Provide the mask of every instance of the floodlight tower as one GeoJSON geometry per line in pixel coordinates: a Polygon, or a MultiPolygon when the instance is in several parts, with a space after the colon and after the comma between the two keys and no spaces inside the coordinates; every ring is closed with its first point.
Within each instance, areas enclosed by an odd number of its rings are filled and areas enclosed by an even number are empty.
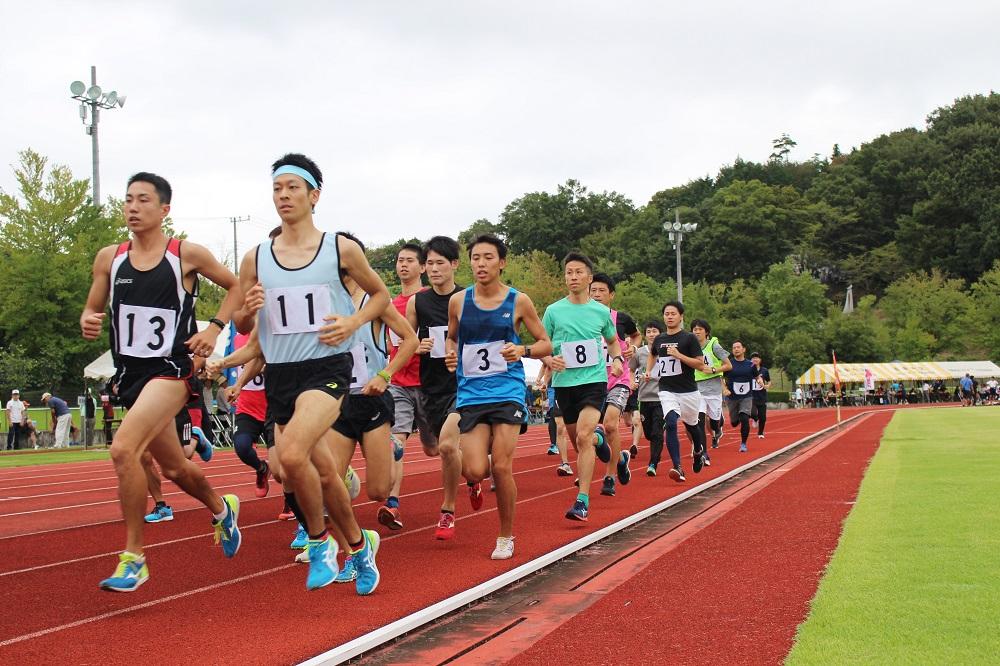
{"type": "Polygon", "coordinates": [[[680,223],[679,210],[675,208],[675,216],[673,222],[667,221],[663,222],[663,227],[668,233],[668,238],[672,242],[675,249],[676,257],[676,270],[677,300],[683,302],[682,270],[681,267],[681,244],[684,234],[696,231],[697,227],[697,223],[680,223]]]}
{"type": "Polygon", "coordinates": [[[74,81],[71,85],[72,98],[81,102],[80,109],[80,117],[85,126],[86,133],[90,135],[92,140],[92,158],[93,176],[92,180],[93,200],[95,206],[100,206],[99,151],[98,133],[99,115],[99,109],[123,108],[126,99],[125,95],[120,95],[115,91],[104,93],[97,84],[96,75],[96,66],[91,66],[91,84],[89,88],[83,81],[74,81]],[[87,124],[88,107],[90,116],[90,124],[87,124]]]}

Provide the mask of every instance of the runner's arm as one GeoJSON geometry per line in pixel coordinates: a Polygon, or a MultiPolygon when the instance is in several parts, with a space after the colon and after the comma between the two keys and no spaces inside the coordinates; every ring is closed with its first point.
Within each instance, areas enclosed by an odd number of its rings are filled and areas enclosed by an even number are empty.
{"type": "Polygon", "coordinates": [[[95,340],[101,333],[110,291],[110,268],[117,246],[107,246],[99,251],[96,255],[92,271],[92,283],[85,307],[80,318],[80,322],[82,337],[88,340],[95,340]]]}
{"type": "Polygon", "coordinates": [[[390,303],[388,290],[378,274],[371,268],[363,251],[358,243],[339,234],[336,238],[338,246],[341,267],[369,296],[364,306],[356,313],[346,316],[330,315],[326,320],[332,322],[320,329],[320,340],[326,344],[338,344],[346,340],[361,326],[380,317],[390,303]]]}
{"type": "Polygon", "coordinates": [[[516,326],[523,324],[531,335],[535,338],[535,342],[530,345],[514,345],[510,343],[504,347],[504,358],[509,362],[515,362],[525,355],[527,347],[531,348],[531,358],[537,358],[550,355],[552,351],[552,345],[547,332],[538,315],[533,303],[528,295],[522,292],[518,294],[515,304],[515,312],[516,326]],[[512,353],[516,351],[516,359],[512,353]]]}
{"type": "MultiPolygon", "coordinates": [[[[402,369],[414,354],[418,344],[416,333],[403,316],[402,316],[391,303],[386,308],[382,316],[383,323],[399,336],[400,340],[396,354],[383,371],[390,376],[402,369]]],[[[367,395],[381,395],[388,387],[390,381],[377,374],[368,381],[361,393],[367,395]]]]}
{"type": "MultiPolygon", "coordinates": [[[[215,256],[204,247],[196,243],[184,242],[181,246],[182,262],[187,264],[189,272],[193,272],[204,276],[221,288],[226,289],[227,293],[213,319],[217,319],[225,324],[230,321],[234,312],[243,302],[243,293],[234,274],[217,260],[215,256]]],[[[207,357],[214,351],[217,338],[222,331],[217,325],[211,323],[204,330],[189,338],[185,344],[195,355],[207,357]]]]}
{"type": "Polygon", "coordinates": [[[257,247],[245,254],[240,267],[239,283],[244,295],[244,301],[241,307],[233,313],[233,320],[239,333],[244,334],[250,333],[254,326],[256,319],[256,314],[264,305],[264,289],[262,284],[258,281],[256,267],[256,259],[257,247]]]}

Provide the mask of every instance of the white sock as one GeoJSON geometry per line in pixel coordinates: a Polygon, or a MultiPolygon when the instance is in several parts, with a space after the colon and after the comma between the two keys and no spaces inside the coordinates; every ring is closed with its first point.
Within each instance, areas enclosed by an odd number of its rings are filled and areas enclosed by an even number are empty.
{"type": "Polygon", "coordinates": [[[223,500],[224,507],[222,512],[218,514],[213,514],[215,522],[221,522],[225,518],[229,511],[229,506],[223,500]]]}

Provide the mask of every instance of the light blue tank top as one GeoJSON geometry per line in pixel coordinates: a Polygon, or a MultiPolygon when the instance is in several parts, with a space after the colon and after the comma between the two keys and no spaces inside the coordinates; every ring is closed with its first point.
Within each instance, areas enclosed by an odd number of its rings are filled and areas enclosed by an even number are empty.
{"type": "MultiPolygon", "coordinates": [[[[388,365],[388,354],[385,343],[385,337],[381,321],[377,319],[359,328],[354,335],[354,343],[351,349],[354,366],[350,391],[355,394],[360,393],[369,380],[388,365]],[[376,330],[382,334],[376,338],[376,330]]],[[[365,294],[361,302],[361,308],[368,301],[369,295],[365,294]]]]}
{"type": "Polygon", "coordinates": [[[514,328],[515,306],[518,291],[511,287],[504,301],[494,310],[482,310],[476,304],[474,298],[474,286],[466,288],[458,331],[457,406],[513,402],[524,405],[526,389],[524,368],[521,361],[508,364],[500,354],[500,350],[506,342],[520,344],[520,337],[514,328]]]}
{"type": "Polygon", "coordinates": [[[274,255],[272,241],[259,245],[256,254],[258,280],[265,287],[265,304],[258,317],[259,338],[266,363],[292,363],[324,358],[348,352],[355,341],[353,337],[335,346],[323,344],[318,338],[318,331],[325,324],[324,317],[328,315],[351,315],[355,310],[352,300],[340,278],[340,259],[336,235],[324,233],[316,255],[310,263],[298,269],[288,269],[280,265],[274,255]]]}

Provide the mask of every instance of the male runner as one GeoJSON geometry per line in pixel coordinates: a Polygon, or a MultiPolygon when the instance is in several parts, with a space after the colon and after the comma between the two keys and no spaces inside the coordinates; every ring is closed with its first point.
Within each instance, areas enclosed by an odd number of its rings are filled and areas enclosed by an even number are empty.
{"type": "MultiPolygon", "coordinates": [[[[694,319],[691,328],[702,349],[703,359],[712,371],[706,373],[696,368],[695,378],[704,403],[703,413],[707,416],[712,434],[712,448],[718,448],[723,432],[724,417],[722,408],[723,396],[723,374],[731,369],[728,352],[722,347],[717,338],[711,335],[711,327],[705,319],[694,319]]],[[[708,462],[708,454],[706,450],[706,462],[708,462]]]]}
{"type": "Polygon", "coordinates": [[[546,455],[559,455],[561,462],[556,471],[557,476],[570,476],[573,472],[568,460],[568,448],[566,427],[561,410],[558,405],[555,394],[555,389],[550,385],[552,372],[549,366],[551,358],[547,357],[542,359],[543,365],[536,380],[535,389],[546,392],[546,398],[548,429],[550,440],[550,445],[546,455]]]}
{"type": "Polygon", "coordinates": [[[126,543],[114,575],[100,582],[101,589],[131,593],[148,579],[142,536],[147,484],[141,461],[144,452],[149,450],[166,476],[212,511],[215,536],[227,557],[236,556],[242,538],[237,525],[239,502],[235,495],[218,496],[197,465],[183,457],[174,427],[174,417],[191,397],[192,353],[206,357],[213,351],[217,337],[243,297],[234,275],[202,246],[169,238],[163,233],[162,224],[170,209],[172,190],[165,178],[141,171],[129,179],[123,210],[133,240],[101,249],[94,260],[92,285],[80,321],[83,338],[94,341],[101,334],[109,300],[111,305],[110,344],[117,371],[110,384],[128,410],[112,443],[111,455],[119,481],[119,497],[126,528],[126,543]],[[206,330],[196,334],[194,309],[198,276],[203,275],[228,292],[206,330]]]}
{"type": "Polygon", "coordinates": [[[513,520],[517,491],[512,469],[518,435],[526,429],[525,378],[521,357],[545,356],[551,353],[551,344],[529,296],[502,283],[501,274],[506,265],[507,246],[495,236],[483,234],[467,244],[475,284],[452,296],[449,305],[449,323],[446,362],[457,374],[457,397],[463,477],[477,484],[491,474],[496,487],[500,530],[491,559],[510,559],[514,552],[513,520]],[[522,345],[518,332],[523,324],[536,341],[531,346],[522,345]]]}
{"type": "Polygon", "coordinates": [[[347,515],[338,510],[347,502],[347,490],[336,473],[330,448],[321,445],[341,411],[342,400],[350,385],[353,360],[350,352],[355,331],[379,315],[389,303],[388,290],[372,269],[358,244],[346,238],[321,232],[313,222],[313,210],[320,197],[323,176],[314,161],[300,154],[287,154],[272,165],[272,197],[282,223],[282,234],[247,253],[241,265],[241,283],[256,305],[263,299],[257,322],[260,345],[267,366],[265,391],[276,429],[282,477],[294,491],[290,504],[307,528],[310,563],[306,589],[317,589],[330,584],[339,573],[336,544],[325,526],[323,507],[327,506],[332,520],[345,533],[360,578],[377,584],[379,577],[375,561],[380,536],[372,530],[357,531],[352,511],[347,515]],[[341,278],[342,269],[372,297],[357,312],[341,278]]]}
{"type": "Polygon", "coordinates": [[[661,458],[664,440],[663,423],[663,412],[658,393],[658,377],[647,376],[646,371],[651,348],[656,337],[662,333],[663,325],[654,321],[646,323],[644,330],[646,343],[637,349],[629,364],[630,370],[638,376],[638,397],[639,417],[643,433],[650,445],[650,460],[646,472],[647,476],[656,476],[656,471],[661,458]]]}
{"type": "Polygon", "coordinates": [[[611,376],[620,377],[624,371],[620,344],[608,307],[590,298],[590,287],[593,277],[593,262],[583,254],[571,252],[563,260],[564,276],[569,295],[547,307],[543,317],[543,324],[553,346],[553,356],[548,360],[553,373],[552,382],[570,439],[577,451],[579,494],[565,517],[570,520],[587,521],[589,511],[589,492],[595,464],[595,455],[606,464],[612,457],[600,422],[607,397],[608,369],[604,362],[601,341],[605,341],[612,357],[611,376]]]}
{"type": "MultiPolygon", "coordinates": [[[[274,424],[267,416],[267,404],[264,373],[259,371],[253,376],[248,373],[260,368],[260,363],[239,365],[236,384],[227,390],[227,394],[235,397],[236,405],[234,448],[240,460],[255,471],[255,496],[266,497],[269,491],[270,464],[268,460],[262,460],[257,453],[256,446],[259,441],[263,442],[270,458],[274,443],[274,424]]],[[[248,334],[236,334],[234,341],[234,351],[243,348],[249,338],[248,334]]]]}
{"type": "Polygon", "coordinates": [[[678,482],[684,481],[685,477],[681,463],[677,423],[682,420],[693,445],[693,471],[699,474],[704,463],[705,443],[704,427],[699,428],[701,397],[694,378],[695,369],[708,370],[701,353],[701,348],[696,337],[691,333],[683,330],[684,305],[678,301],[668,301],[663,308],[663,320],[667,331],[654,339],[647,362],[647,375],[652,374],[655,368],[658,379],[659,396],[664,416],[666,442],[673,466],[669,473],[670,478],[678,482]]]}
{"type": "MultiPolygon", "coordinates": [[[[416,331],[420,342],[416,353],[420,355],[420,405],[416,411],[416,421],[424,451],[427,456],[440,456],[442,466],[443,498],[435,539],[448,540],[454,536],[456,494],[462,468],[459,444],[459,417],[455,405],[457,386],[455,374],[448,370],[445,361],[448,324],[448,305],[452,295],[464,290],[454,283],[454,274],[459,262],[459,244],[454,240],[444,236],[436,236],[428,240],[424,248],[425,270],[431,288],[417,293],[407,302],[406,318],[416,331]]],[[[475,511],[482,506],[483,499],[480,484],[474,484],[469,486],[470,500],[475,511]]]]}
{"type": "Polygon", "coordinates": [[[754,352],[749,356],[757,371],[757,376],[754,383],[752,393],[752,406],[751,419],[757,423],[757,439],[765,439],[764,433],[767,415],[767,399],[768,391],[771,386],[771,381],[769,369],[763,366],[761,357],[758,352],[754,352]]]}
{"type": "MultiPolygon", "coordinates": [[[[629,466],[631,451],[622,451],[619,424],[622,415],[625,411],[632,393],[632,373],[623,373],[617,376],[609,374],[608,380],[606,404],[604,408],[603,425],[611,451],[611,459],[606,468],[601,495],[615,496],[615,480],[612,474],[612,463],[615,463],[618,479],[622,485],[628,484],[631,478],[629,466]]],[[[595,273],[590,286],[590,297],[610,309],[610,313],[623,354],[626,363],[631,359],[637,346],[642,342],[634,321],[629,315],[611,308],[611,304],[615,293],[615,282],[611,277],[603,273],[595,273]]],[[[605,351],[605,366],[611,365],[611,355],[605,351]]]]}
{"type": "Polygon", "coordinates": [[[752,409],[752,398],[751,391],[757,377],[757,368],[753,363],[745,358],[745,346],[738,340],[733,342],[732,347],[731,370],[726,373],[725,377],[731,426],[735,427],[739,422],[741,442],[739,453],[747,452],[747,441],[750,429],[749,420],[752,409]]]}
{"type": "MultiPolygon", "coordinates": [[[[395,420],[392,426],[392,434],[398,442],[405,442],[416,430],[416,415],[420,406],[420,355],[414,354],[400,370],[392,374],[392,381],[388,389],[394,402],[395,420]]],[[[402,288],[401,293],[392,300],[392,304],[400,314],[405,317],[408,303],[416,293],[422,290],[422,277],[425,271],[424,265],[425,257],[423,248],[416,244],[408,243],[403,245],[397,253],[395,270],[402,288]]],[[[402,529],[403,524],[400,518],[399,499],[403,474],[403,463],[401,454],[393,463],[393,484],[385,504],[379,507],[377,514],[378,521],[392,530],[402,529]]],[[[399,338],[390,330],[390,361],[399,353],[399,338]]]]}

